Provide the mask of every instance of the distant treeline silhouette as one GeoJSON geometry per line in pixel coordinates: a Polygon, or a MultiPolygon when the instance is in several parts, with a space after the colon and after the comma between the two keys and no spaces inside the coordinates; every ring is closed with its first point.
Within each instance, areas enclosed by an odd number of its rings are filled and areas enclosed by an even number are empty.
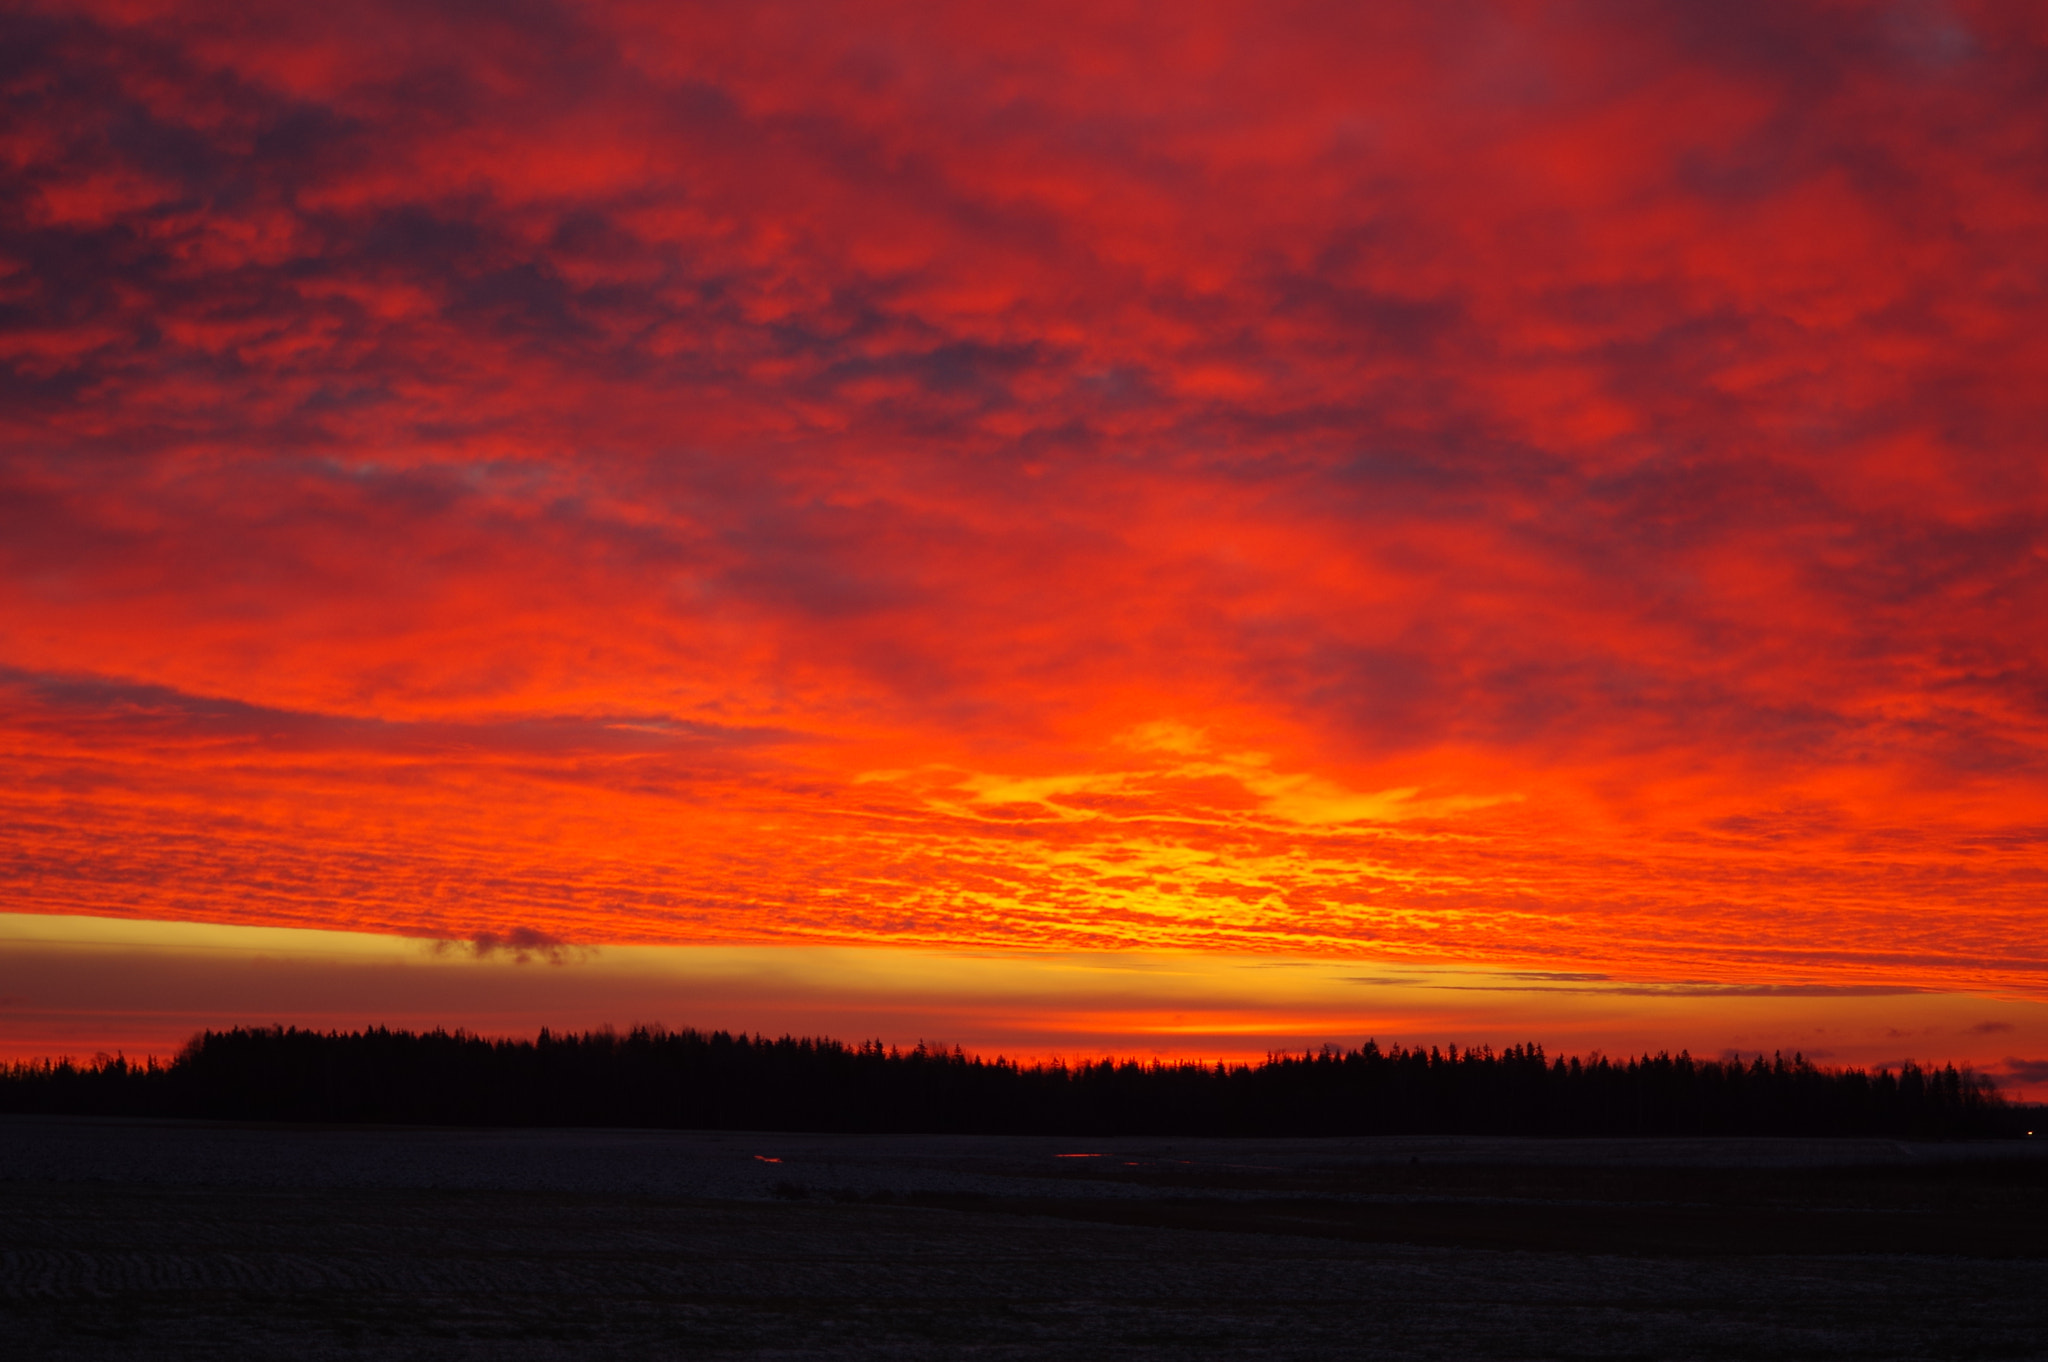
{"type": "Polygon", "coordinates": [[[169,1065],[112,1058],[16,1064],[0,1072],[0,1111],[281,1121],[503,1126],[619,1126],[836,1132],[1308,1136],[1385,1134],[1616,1135],[1877,1135],[1946,1138],[2021,1135],[2040,1110],[2009,1103],[1988,1079],[1954,1067],[1867,1070],[1819,1067],[1798,1056],[1740,1061],[1673,1056],[1550,1058],[1539,1045],[1460,1050],[1365,1046],[1272,1056],[1258,1064],[1104,1062],[1023,1064],[944,1049],[640,1027],[510,1040],[441,1031],[245,1029],[200,1034],[169,1065]]]}

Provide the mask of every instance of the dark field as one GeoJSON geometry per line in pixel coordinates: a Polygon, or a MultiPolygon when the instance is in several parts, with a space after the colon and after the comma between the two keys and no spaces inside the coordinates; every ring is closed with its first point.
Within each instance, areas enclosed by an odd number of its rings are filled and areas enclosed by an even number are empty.
{"type": "Polygon", "coordinates": [[[814,1358],[1527,1357],[1939,1358],[2048,1356],[2048,1142],[1918,1145],[1882,1140],[1519,1141],[1502,1139],[1176,1140],[281,1128],[14,1117],[0,1120],[0,1352],[10,1358],[545,1358],[707,1356],[814,1358]]]}

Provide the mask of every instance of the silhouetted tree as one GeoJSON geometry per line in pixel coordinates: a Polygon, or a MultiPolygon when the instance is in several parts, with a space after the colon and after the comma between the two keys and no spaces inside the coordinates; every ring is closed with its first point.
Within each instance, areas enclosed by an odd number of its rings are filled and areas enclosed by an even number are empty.
{"type": "Polygon", "coordinates": [[[102,1055],[89,1064],[47,1060],[0,1069],[0,1111],[403,1124],[609,1126],[868,1132],[1249,1135],[1480,1134],[1521,1135],[1882,1135],[1939,1138],[2015,1135],[2043,1123],[2038,1110],[2010,1104],[1987,1078],[1954,1067],[1865,1070],[1816,1067],[1802,1056],[1710,1061],[1663,1053],[1616,1061],[1600,1055],[1550,1058],[1539,1044],[1473,1049],[1334,1047],[1239,1065],[1118,1061],[1022,1065],[922,1043],[907,1051],[861,1042],[640,1027],[510,1040],[439,1031],[317,1032],[284,1027],[203,1032],[167,1066],[102,1055]]]}

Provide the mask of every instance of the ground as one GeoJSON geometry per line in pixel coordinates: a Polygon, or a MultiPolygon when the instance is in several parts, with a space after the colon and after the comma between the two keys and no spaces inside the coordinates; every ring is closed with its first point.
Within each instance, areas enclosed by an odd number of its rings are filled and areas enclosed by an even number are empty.
{"type": "Polygon", "coordinates": [[[788,1136],[740,1133],[386,1130],[0,1118],[0,1336],[17,1358],[993,1358],[2048,1358],[2048,1142],[1933,1146],[1880,1141],[1134,1140],[788,1136]]]}

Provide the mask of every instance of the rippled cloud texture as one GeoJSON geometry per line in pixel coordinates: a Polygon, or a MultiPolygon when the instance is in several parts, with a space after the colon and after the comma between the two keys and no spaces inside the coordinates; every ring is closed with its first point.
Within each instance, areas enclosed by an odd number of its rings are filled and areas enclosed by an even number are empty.
{"type": "Polygon", "coordinates": [[[2048,12],[2034,4],[755,5],[464,3],[255,6],[137,2],[12,7],[0,40],[0,883],[13,908],[552,943],[809,942],[1358,954],[1671,979],[1870,981],[2048,995],[2048,381],[2048,12]]]}

